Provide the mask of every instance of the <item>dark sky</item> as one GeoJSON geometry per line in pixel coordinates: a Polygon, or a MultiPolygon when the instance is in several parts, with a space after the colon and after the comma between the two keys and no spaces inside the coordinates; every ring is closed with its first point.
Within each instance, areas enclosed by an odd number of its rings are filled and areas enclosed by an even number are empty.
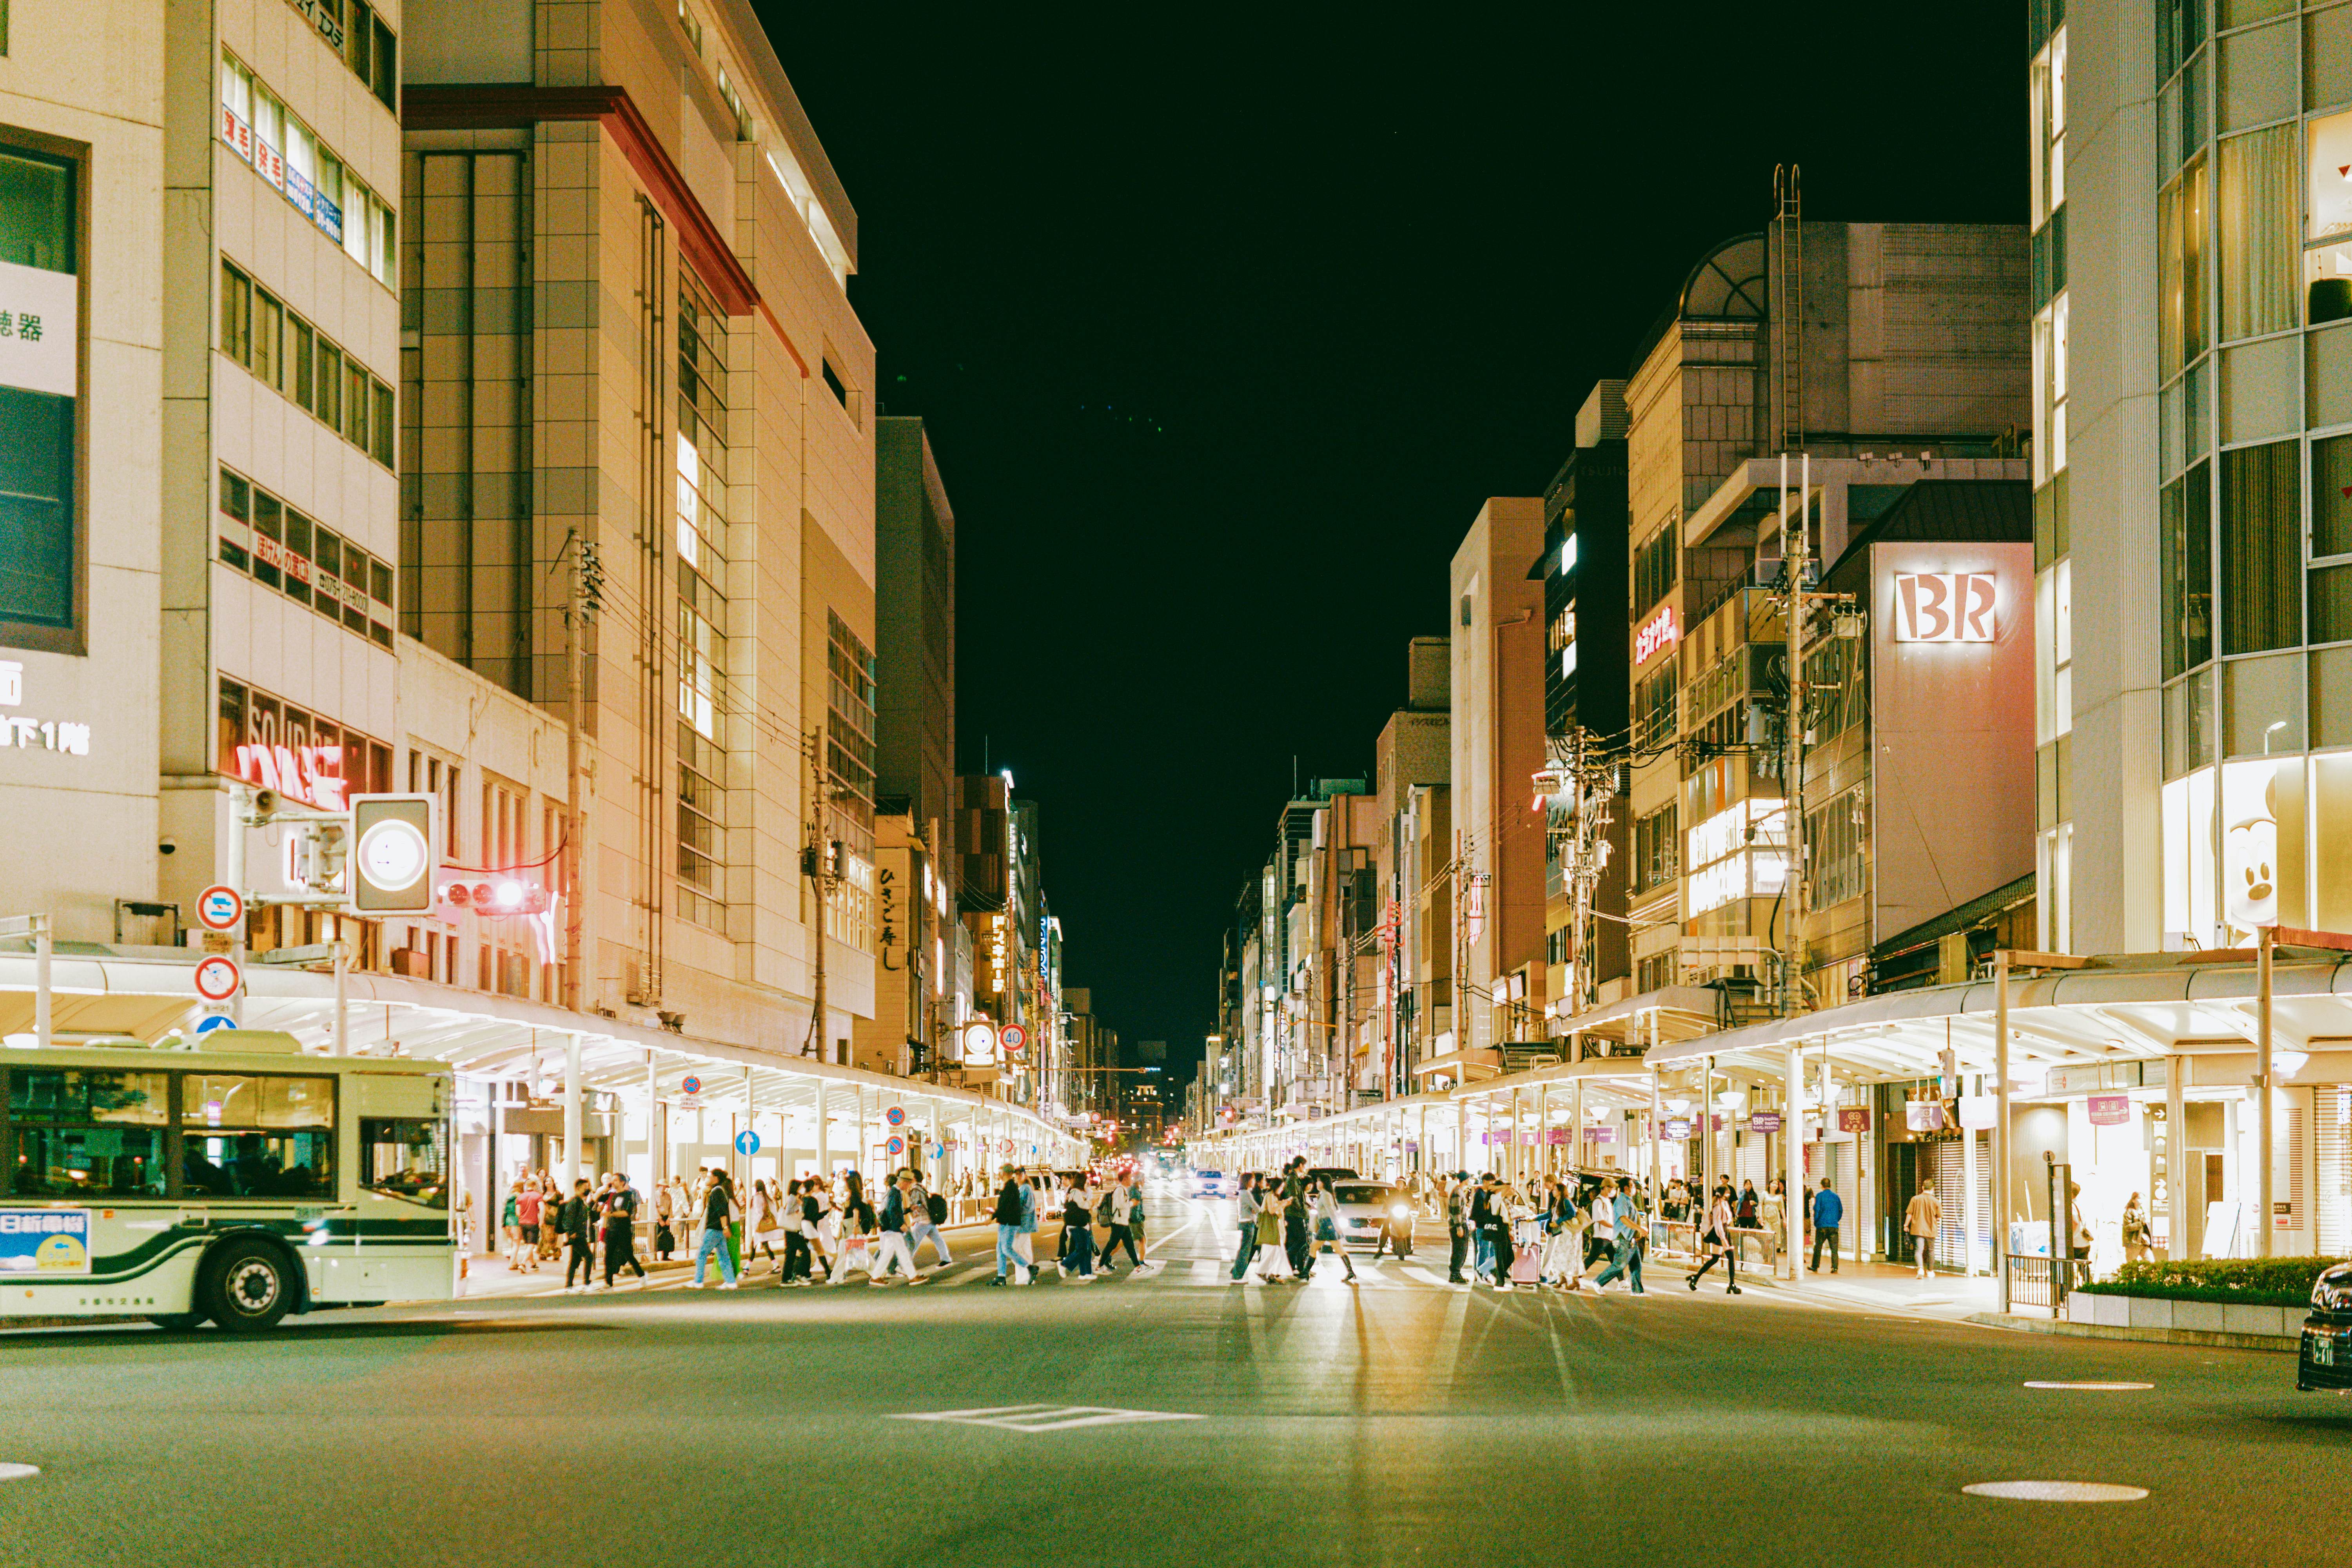
{"type": "Polygon", "coordinates": [[[1005,765],[1041,807],[1045,889],[1066,931],[1067,978],[1127,1039],[1167,1038],[1180,1065],[1213,1026],[1219,938],[1243,881],[1267,856],[1296,755],[1301,777],[1369,775],[1377,731],[1402,696],[1406,639],[1444,630],[1445,564],[1484,497],[1538,493],[1571,447],[1573,416],[1595,378],[1615,375],[1705,248],[1768,219],[1774,163],[1801,164],[1808,217],[2022,222],[2025,202],[2024,6],[1817,4],[1515,6],[1507,23],[1399,27],[1396,11],[1328,9],[1326,22],[1286,21],[1278,6],[1181,8],[1143,24],[1101,10],[765,5],[777,48],[860,215],[862,265],[850,294],[877,344],[885,411],[926,416],[959,524],[959,766],[1005,765]]]}

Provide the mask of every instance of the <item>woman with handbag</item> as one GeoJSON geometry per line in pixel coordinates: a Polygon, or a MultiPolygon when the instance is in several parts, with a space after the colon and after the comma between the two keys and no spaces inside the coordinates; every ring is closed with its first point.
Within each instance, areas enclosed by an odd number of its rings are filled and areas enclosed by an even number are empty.
{"type": "Polygon", "coordinates": [[[1685,1280],[1689,1289],[1696,1293],[1699,1278],[1712,1268],[1717,1261],[1722,1261],[1726,1266],[1727,1294],[1743,1293],[1736,1282],[1737,1269],[1736,1245],[1732,1237],[1734,1220],[1728,1184],[1717,1188],[1712,1205],[1706,1213],[1701,1242],[1709,1250],[1706,1262],[1685,1280]]]}
{"type": "Polygon", "coordinates": [[[754,1178],[751,1231],[746,1255],[747,1272],[752,1248],[764,1254],[770,1262],[772,1274],[781,1277],[783,1271],[783,1259],[777,1255],[776,1247],[786,1245],[781,1197],[765,1179],[754,1178]]]}
{"type": "Polygon", "coordinates": [[[1357,1278],[1348,1248],[1339,1233],[1339,1213],[1335,1193],[1328,1177],[1317,1176],[1309,1198],[1318,1253],[1336,1252],[1342,1261],[1347,1282],[1354,1283],[1357,1278]]]}
{"type": "Polygon", "coordinates": [[[1285,1205],[1279,1191],[1269,1183],[1260,1190],[1261,1202],[1256,1214],[1256,1271],[1260,1282],[1270,1282],[1279,1270],[1280,1276],[1294,1279],[1298,1277],[1290,1265],[1284,1239],[1285,1205]]]}

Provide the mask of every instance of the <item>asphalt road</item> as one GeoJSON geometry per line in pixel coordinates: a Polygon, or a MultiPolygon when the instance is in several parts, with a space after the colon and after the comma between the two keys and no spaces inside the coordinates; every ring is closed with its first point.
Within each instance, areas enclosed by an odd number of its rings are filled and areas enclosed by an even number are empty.
{"type": "Polygon", "coordinates": [[[969,1262],[920,1288],[654,1291],[314,1315],[258,1341],[127,1327],[25,1331],[0,1338],[0,1463],[39,1466],[39,1475],[0,1482],[0,1563],[621,1564],[1299,1564],[1538,1561],[2108,1564],[2321,1563],[2337,1555],[2352,1514],[2352,1403],[2294,1392],[2286,1356],[2021,1335],[1958,1323],[1796,1305],[1759,1289],[1735,1300],[1654,1274],[1647,1298],[1453,1290],[1384,1263],[1351,1289],[1327,1268],[1308,1285],[1227,1286],[1207,1262],[1231,1257],[1222,1205],[1189,1205],[1159,1226],[1163,1269],[1140,1278],[993,1289],[969,1262]],[[2025,1479],[2144,1487],[2144,1500],[2089,1504],[1993,1500],[1962,1494],[1966,1484],[2025,1479]],[[2146,1391],[2028,1390],[2028,1380],[2148,1382],[2146,1391]],[[995,1426],[904,1416],[1003,1408],[995,1426]],[[1092,1419],[1083,1405],[1186,1419],[1092,1419]]]}

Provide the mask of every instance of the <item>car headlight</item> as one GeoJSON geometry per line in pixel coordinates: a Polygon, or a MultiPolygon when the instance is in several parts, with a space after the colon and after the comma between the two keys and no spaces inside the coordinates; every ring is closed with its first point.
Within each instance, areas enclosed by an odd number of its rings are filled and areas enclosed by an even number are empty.
{"type": "Polygon", "coordinates": [[[1392,1205],[1389,1211],[1390,1218],[1396,1220],[1404,1220],[1410,1217],[1410,1209],[1407,1205],[1400,1203],[1392,1205]]]}

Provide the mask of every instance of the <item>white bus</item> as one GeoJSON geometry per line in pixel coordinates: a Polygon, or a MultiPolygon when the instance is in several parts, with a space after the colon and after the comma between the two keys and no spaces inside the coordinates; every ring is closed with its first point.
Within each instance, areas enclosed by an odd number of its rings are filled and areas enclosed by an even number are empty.
{"type": "Polygon", "coordinates": [[[145,1317],[167,1328],[190,1329],[208,1321],[231,1332],[271,1329],[290,1310],[455,1297],[458,1247],[450,1205],[448,1142],[453,1076],[438,1063],[305,1056],[290,1034],[220,1028],[181,1047],[114,1045],[0,1051],[0,1317],[145,1317]]]}

